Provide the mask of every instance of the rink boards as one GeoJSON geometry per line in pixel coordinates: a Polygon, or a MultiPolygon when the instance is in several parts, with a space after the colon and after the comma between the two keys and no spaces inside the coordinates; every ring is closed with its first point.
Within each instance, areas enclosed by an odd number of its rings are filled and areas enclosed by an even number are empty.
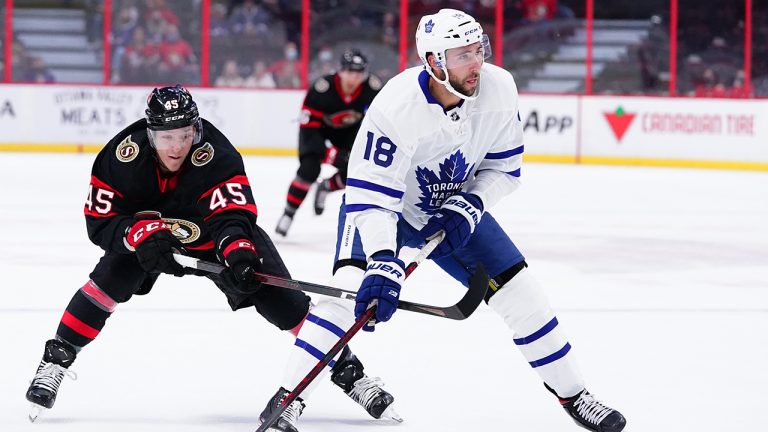
{"type": "MultiPolygon", "coordinates": [[[[526,161],[744,169],[768,171],[768,99],[719,99],[622,96],[539,95],[525,94],[520,97],[519,110],[525,133],[526,161]]],[[[0,151],[95,152],[120,129],[142,116],[149,87],[68,85],[3,85],[0,94],[0,151]]],[[[202,116],[216,124],[246,155],[290,155],[296,152],[299,113],[304,95],[304,91],[193,88],[192,93],[199,105],[202,116]]]]}

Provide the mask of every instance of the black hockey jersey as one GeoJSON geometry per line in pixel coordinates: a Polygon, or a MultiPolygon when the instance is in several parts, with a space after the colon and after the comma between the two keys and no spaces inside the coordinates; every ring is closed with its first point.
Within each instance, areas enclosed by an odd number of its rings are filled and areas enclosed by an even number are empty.
{"type": "Polygon", "coordinates": [[[202,119],[203,133],[200,142],[192,147],[180,170],[169,177],[161,175],[155,153],[149,142],[146,121],[142,119],[130,125],[111,140],[98,154],[93,165],[90,185],[84,208],[88,234],[91,241],[106,251],[130,253],[123,237],[133,222],[133,215],[138,211],[150,210],[159,211],[173,233],[189,251],[211,249],[215,241],[229,235],[239,238],[252,238],[257,215],[257,210],[241,156],[225,136],[208,121],[202,119]]]}
{"type": "Polygon", "coordinates": [[[317,79],[309,90],[304,100],[300,125],[300,146],[323,144],[328,139],[334,146],[347,151],[351,150],[363,116],[382,86],[380,79],[374,75],[370,75],[353,94],[345,97],[341,92],[340,78],[336,73],[317,79]]]}

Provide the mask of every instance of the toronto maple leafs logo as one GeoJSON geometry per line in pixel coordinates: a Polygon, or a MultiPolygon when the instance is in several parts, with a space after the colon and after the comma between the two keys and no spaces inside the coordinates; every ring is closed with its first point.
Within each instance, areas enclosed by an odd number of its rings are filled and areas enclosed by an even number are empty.
{"type": "Polygon", "coordinates": [[[425,33],[431,33],[434,26],[434,24],[432,20],[431,19],[426,23],[425,24],[425,33]]]}
{"type": "Polygon", "coordinates": [[[416,176],[421,193],[420,200],[416,205],[420,209],[426,214],[431,215],[440,207],[445,199],[460,191],[474,167],[474,165],[468,166],[465,158],[460,150],[447,157],[443,162],[438,164],[439,170],[439,175],[427,167],[416,166],[416,176]]]}

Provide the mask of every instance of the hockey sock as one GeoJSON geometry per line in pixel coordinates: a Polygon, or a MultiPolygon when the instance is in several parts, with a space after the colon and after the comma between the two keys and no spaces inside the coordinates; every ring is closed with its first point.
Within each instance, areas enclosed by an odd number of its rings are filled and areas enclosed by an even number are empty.
{"type": "MultiPolygon", "coordinates": [[[[325,355],[354,322],[354,315],[352,309],[354,303],[335,299],[328,299],[320,302],[312,308],[303,325],[297,337],[289,358],[282,384],[285,389],[293,390],[306,375],[325,355]]],[[[363,274],[362,270],[352,267],[344,267],[337,271],[332,280],[331,285],[343,288],[347,288],[342,279],[346,274],[345,269],[351,269],[355,271],[354,278],[358,278],[357,286],[363,274]]],[[[322,379],[319,375],[302,393],[302,397],[306,400],[322,379]]],[[[320,375],[324,375],[335,365],[339,358],[338,354],[329,364],[320,375]]]]}
{"type": "Polygon", "coordinates": [[[311,183],[304,180],[297,176],[291,183],[286,198],[286,213],[288,213],[292,216],[301,205],[305,199],[311,186],[311,183]]]}
{"type": "Polygon", "coordinates": [[[106,320],[114,310],[117,304],[90,279],[82,288],[75,293],[64,312],[56,333],[56,337],[72,345],[77,351],[95,339],[103,328],[106,320]]]}
{"type": "Polygon", "coordinates": [[[558,322],[541,287],[527,269],[523,269],[495,293],[488,302],[489,306],[501,316],[514,333],[514,341],[529,363],[546,383],[562,397],[570,397],[584,389],[584,382],[580,372],[570,352],[571,346],[562,332],[558,322]]]}

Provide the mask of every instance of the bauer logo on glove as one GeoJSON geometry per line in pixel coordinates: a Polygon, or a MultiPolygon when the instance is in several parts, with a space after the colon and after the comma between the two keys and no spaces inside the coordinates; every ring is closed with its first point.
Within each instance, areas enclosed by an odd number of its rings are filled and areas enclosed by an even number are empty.
{"type": "Polygon", "coordinates": [[[392,266],[388,264],[381,262],[373,261],[367,266],[366,271],[369,272],[377,270],[382,273],[388,273],[394,276],[399,279],[403,277],[403,273],[399,269],[392,266]]]}

